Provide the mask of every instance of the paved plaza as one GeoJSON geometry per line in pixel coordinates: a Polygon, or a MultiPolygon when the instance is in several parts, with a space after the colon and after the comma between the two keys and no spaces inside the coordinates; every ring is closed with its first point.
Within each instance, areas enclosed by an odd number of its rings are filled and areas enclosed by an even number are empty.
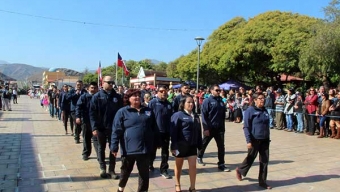
{"type": "MultiPolygon", "coordinates": [[[[12,105],[13,111],[0,111],[0,192],[29,191],[27,192],[54,191],[101,192],[117,192],[118,180],[106,179],[99,178],[99,166],[93,152],[89,161],[82,161],[82,144],[75,144],[73,137],[64,134],[64,129],[61,122],[51,118],[47,112],[41,108],[38,99],[30,99],[26,95],[18,98],[18,105],[12,105]]],[[[314,136],[308,136],[301,134],[272,130],[271,134],[270,159],[268,177],[268,184],[274,187],[272,191],[296,192],[313,191],[340,191],[340,140],[328,139],[318,139],[314,136]]],[[[195,188],[199,191],[236,191],[259,191],[257,180],[259,166],[257,160],[254,164],[247,177],[242,181],[238,181],[235,177],[235,167],[242,162],[246,155],[246,145],[241,124],[228,123],[226,125],[225,141],[226,145],[226,164],[233,170],[229,172],[219,172],[217,168],[217,148],[213,139],[208,147],[204,159],[206,166],[198,166],[197,184],[195,188]]],[[[154,192],[169,191],[174,192],[175,183],[174,179],[165,179],[159,176],[159,169],[150,174],[150,191],[154,192]]],[[[138,178],[136,166],[124,191],[137,191],[138,178]]],[[[185,161],[182,178],[182,190],[186,191],[189,187],[188,166],[185,161]]],[[[174,158],[170,157],[170,174],[173,176],[174,158]]],[[[117,159],[116,173],[120,173],[121,159],[117,159]]],[[[159,152],[154,167],[160,166],[159,152]]]]}

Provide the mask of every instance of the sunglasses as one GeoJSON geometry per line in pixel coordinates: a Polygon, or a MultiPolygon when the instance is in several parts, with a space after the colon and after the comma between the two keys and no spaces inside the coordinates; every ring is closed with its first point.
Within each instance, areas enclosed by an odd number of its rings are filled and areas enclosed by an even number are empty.
{"type": "Polygon", "coordinates": [[[158,92],[163,93],[167,92],[164,90],[159,90],[158,92]]]}
{"type": "Polygon", "coordinates": [[[104,81],[105,83],[112,84],[113,86],[114,82],[115,81],[104,81]]]}
{"type": "Polygon", "coordinates": [[[221,90],[219,89],[214,90],[217,92],[221,92],[221,90]]]}

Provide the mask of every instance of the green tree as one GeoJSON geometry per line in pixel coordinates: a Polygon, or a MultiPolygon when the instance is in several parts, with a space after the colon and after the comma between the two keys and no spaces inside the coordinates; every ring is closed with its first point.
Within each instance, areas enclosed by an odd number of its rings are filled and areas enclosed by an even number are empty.
{"type": "Polygon", "coordinates": [[[83,78],[83,82],[86,84],[89,84],[91,82],[97,82],[98,80],[98,74],[96,73],[88,73],[86,74],[85,74],[83,78]]]}
{"type": "Polygon", "coordinates": [[[313,28],[315,36],[309,40],[307,45],[304,48],[300,57],[299,67],[304,74],[306,74],[307,78],[314,80],[321,80],[326,89],[328,89],[330,85],[330,80],[337,81],[339,80],[336,74],[340,74],[340,68],[338,67],[340,63],[340,11],[339,9],[340,1],[336,0],[333,0],[324,9],[326,20],[318,22],[313,28]],[[336,78],[331,79],[332,76],[336,78]]]}
{"type": "MultiPolygon", "coordinates": [[[[278,74],[282,73],[295,74],[300,72],[299,65],[299,57],[301,50],[307,43],[310,38],[315,34],[309,29],[319,21],[317,19],[288,12],[271,11],[261,14],[248,20],[240,17],[237,17],[227,22],[221,26],[210,35],[202,48],[200,67],[200,83],[207,84],[220,83],[229,79],[236,79],[250,84],[265,83],[272,84],[276,83],[278,74]]],[[[168,75],[177,76],[183,79],[196,79],[197,67],[197,48],[185,56],[181,56],[175,60],[169,63],[167,69],[168,75]]]]}
{"type": "Polygon", "coordinates": [[[163,62],[159,62],[161,63],[156,64],[155,63],[152,67],[153,70],[158,71],[166,72],[168,64],[167,66],[167,63],[163,62]]]}

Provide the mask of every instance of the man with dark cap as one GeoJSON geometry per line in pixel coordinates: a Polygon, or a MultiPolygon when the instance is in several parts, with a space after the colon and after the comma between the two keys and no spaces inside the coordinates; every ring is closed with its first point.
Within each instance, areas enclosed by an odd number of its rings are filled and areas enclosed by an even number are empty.
{"type": "Polygon", "coordinates": [[[118,175],[116,175],[115,170],[116,158],[111,152],[109,155],[109,175],[106,172],[105,151],[107,142],[111,146],[111,140],[112,128],[113,120],[118,110],[123,106],[123,102],[121,97],[113,88],[114,82],[111,76],[105,76],[103,79],[103,87],[100,91],[93,95],[90,104],[90,108],[89,113],[93,136],[96,136],[98,140],[98,159],[100,166],[100,177],[107,178],[110,175],[112,179],[119,179],[118,175]]]}

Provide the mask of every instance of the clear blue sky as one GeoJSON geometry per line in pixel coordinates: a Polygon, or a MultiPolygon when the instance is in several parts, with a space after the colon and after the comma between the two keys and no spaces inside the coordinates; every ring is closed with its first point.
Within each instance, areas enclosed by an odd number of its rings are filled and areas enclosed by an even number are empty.
{"type": "Polygon", "coordinates": [[[188,53],[197,47],[194,37],[199,36],[206,38],[222,24],[237,16],[241,16],[247,19],[264,12],[273,10],[288,11],[314,17],[323,18],[322,8],[328,5],[329,0],[245,0],[239,1],[221,0],[85,0],[0,0],[0,10],[10,11],[27,14],[70,20],[106,24],[104,25],[92,25],[50,20],[8,13],[0,11],[0,59],[13,63],[24,63],[40,67],[65,67],[83,72],[86,66],[90,69],[96,69],[100,59],[103,67],[113,64],[117,59],[117,51],[121,54],[124,60],[131,60],[153,59],[168,62],[188,53]]]}

